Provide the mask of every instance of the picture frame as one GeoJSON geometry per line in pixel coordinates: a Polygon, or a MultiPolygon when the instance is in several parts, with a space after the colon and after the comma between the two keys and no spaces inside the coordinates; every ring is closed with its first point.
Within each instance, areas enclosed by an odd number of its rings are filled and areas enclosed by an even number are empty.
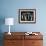
{"type": "Polygon", "coordinates": [[[36,23],[36,9],[19,9],[19,23],[36,23]]]}

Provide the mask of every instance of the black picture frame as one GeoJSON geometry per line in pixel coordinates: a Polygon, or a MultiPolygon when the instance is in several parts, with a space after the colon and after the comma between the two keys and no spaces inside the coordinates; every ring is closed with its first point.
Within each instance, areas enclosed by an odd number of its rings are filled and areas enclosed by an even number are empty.
{"type": "Polygon", "coordinates": [[[19,9],[19,23],[36,23],[36,9],[19,9]]]}

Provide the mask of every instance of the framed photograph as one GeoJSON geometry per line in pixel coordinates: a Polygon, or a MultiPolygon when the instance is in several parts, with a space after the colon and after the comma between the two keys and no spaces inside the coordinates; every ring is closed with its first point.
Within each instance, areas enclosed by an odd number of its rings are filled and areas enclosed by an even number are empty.
{"type": "Polygon", "coordinates": [[[36,9],[19,9],[19,23],[36,23],[36,9]]]}

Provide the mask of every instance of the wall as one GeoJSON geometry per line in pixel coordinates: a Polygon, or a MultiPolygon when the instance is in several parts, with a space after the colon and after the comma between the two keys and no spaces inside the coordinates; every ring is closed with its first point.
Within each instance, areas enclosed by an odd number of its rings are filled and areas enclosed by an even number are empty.
{"type": "MultiPolygon", "coordinates": [[[[39,0],[0,0],[0,18],[4,20],[4,18],[11,17],[13,17],[15,19],[15,23],[14,26],[11,26],[11,30],[12,32],[16,31],[14,32],[19,31],[24,32],[27,31],[31,31],[29,32],[33,31],[31,32],[39,31],[37,32],[42,32],[44,36],[46,35],[46,0],[41,0],[43,1],[39,0]],[[36,9],[36,24],[19,24],[18,21],[18,17],[19,13],[18,15],[18,9],[31,9],[34,8],[36,9]]],[[[7,27],[4,23],[2,24],[1,22],[0,27],[0,31],[3,32],[8,32],[8,25],[7,27]]],[[[45,45],[44,43],[45,46],[46,42],[44,41],[45,45]]],[[[46,40],[45,38],[46,38],[46,37],[43,39],[45,39],[46,40]]]]}
{"type": "MultiPolygon", "coordinates": [[[[39,31],[43,32],[46,31],[46,27],[45,29],[46,25],[45,27],[46,21],[45,22],[46,19],[46,15],[45,17],[46,13],[46,7],[45,6],[46,2],[45,4],[46,1],[45,0],[41,2],[40,0],[36,1],[38,0],[18,0],[20,1],[16,0],[1,0],[1,12],[0,16],[5,17],[5,18],[8,17],[13,17],[15,20],[15,24],[11,29],[12,31],[39,31]],[[18,15],[18,9],[25,9],[23,8],[28,9],[29,8],[30,9],[35,8],[36,10],[36,24],[19,24],[18,21],[18,17],[19,13],[18,15]],[[14,29],[12,29],[13,28],[14,26],[14,29]]],[[[5,25],[3,25],[1,30],[3,31],[1,32],[9,31],[6,29],[9,28],[5,25]],[[5,27],[4,28],[4,26],[5,26],[5,27]],[[7,27],[8,28],[6,28],[6,27],[7,27]]]]}
{"type": "MultiPolygon", "coordinates": [[[[45,32],[46,30],[46,25],[45,27],[46,21],[45,22],[46,18],[46,5],[45,7],[46,1],[44,0],[45,1],[37,0],[1,0],[1,10],[0,8],[1,12],[0,16],[5,17],[5,18],[8,17],[13,17],[15,20],[15,24],[11,29],[11,31],[36,31],[45,32]],[[30,9],[35,8],[36,10],[36,24],[19,24],[18,21],[18,17],[19,13],[18,15],[18,9],[25,9],[23,8],[28,9],[29,8],[30,9]],[[13,30],[13,28],[14,28],[14,29],[13,30]]],[[[3,33],[4,32],[9,30],[7,30],[8,27],[5,25],[3,25],[1,29],[3,33]],[[7,28],[6,28],[6,27],[7,27],[7,28]]]]}

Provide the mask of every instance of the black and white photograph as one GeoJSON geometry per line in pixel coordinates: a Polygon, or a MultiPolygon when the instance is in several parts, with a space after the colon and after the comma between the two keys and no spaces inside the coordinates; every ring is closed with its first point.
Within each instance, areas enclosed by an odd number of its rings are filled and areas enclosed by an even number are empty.
{"type": "Polygon", "coordinates": [[[19,23],[35,23],[36,21],[36,9],[19,9],[19,23]]]}

